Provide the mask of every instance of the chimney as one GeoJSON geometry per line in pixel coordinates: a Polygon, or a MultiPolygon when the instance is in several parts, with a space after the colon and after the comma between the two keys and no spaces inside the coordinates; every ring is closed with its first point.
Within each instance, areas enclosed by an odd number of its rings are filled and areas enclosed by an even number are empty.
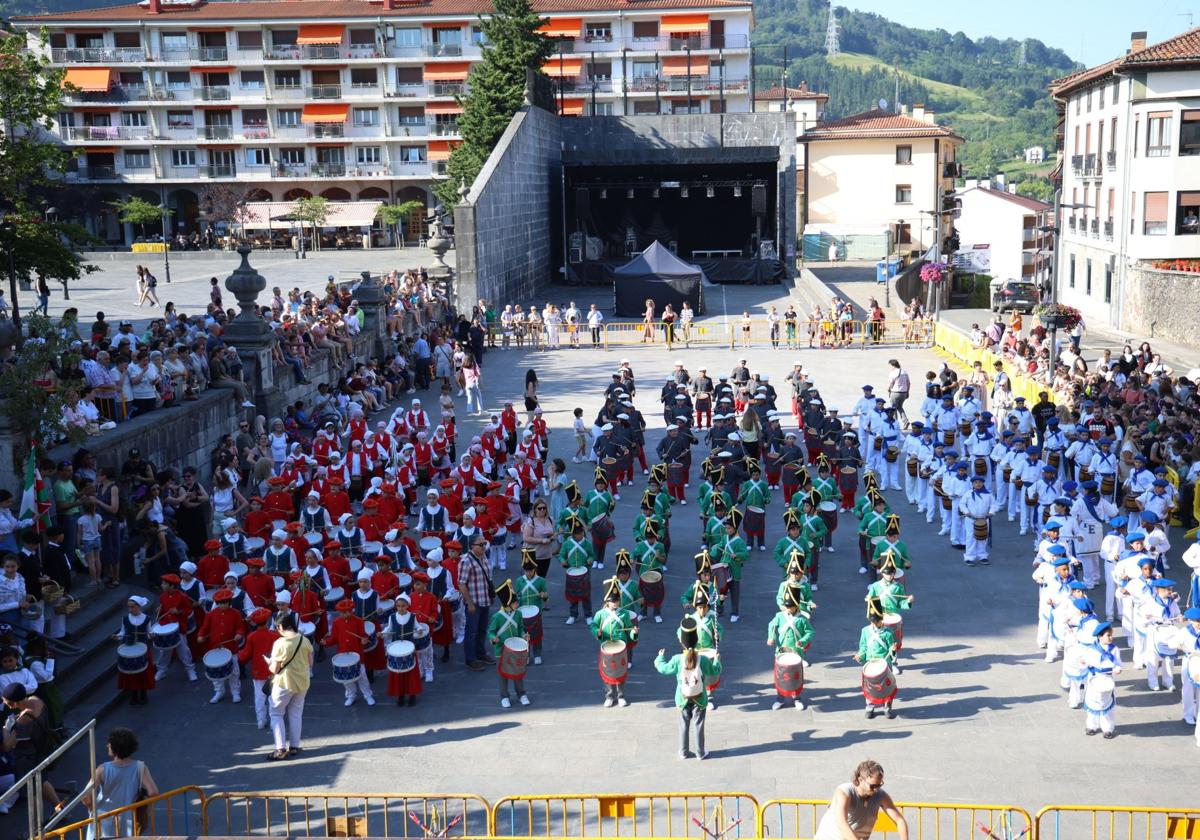
{"type": "Polygon", "coordinates": [[[1147,40],[1147,31],[1135,31],[1131,33],[1131,41],[1130,52],[1136,52],[1145,49],[1147,40]]]}
{"type": "Polygon", "coordinates": [[[914,120],[923,121],[925,120],[925,106],[921,103],[914,103],[912,107],[912,117],[914,120]]]}
{"type": "Polygon", "coordinates": [[[967,178],[964,182],[964,189],[971,189],[980,186],[979,180],[974,178],[967,178]]]}
{"type": "Polygon", "coordinates": [[[149,0],[148,13],[152,15],[158,15],[161,11],[160,0],[149,0]]]}
{"type": "Polygon", "coordinates": [[[799,90],[802,92],[808,92],[807,80],[802,80],[799,84],[799,90]]]}

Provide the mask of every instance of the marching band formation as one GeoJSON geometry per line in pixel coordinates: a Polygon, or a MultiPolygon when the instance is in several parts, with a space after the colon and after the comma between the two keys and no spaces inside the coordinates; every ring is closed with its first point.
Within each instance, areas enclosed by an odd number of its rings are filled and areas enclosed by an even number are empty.
{"type": "MultiPolygon", "coordinates": [[[[1121,471],[1119,430],[1095,412],[1066,427],[1023,403],[997,417],[984,408],[984,396],[929,375],[920,418],[910,423],[868,385],[848,416],[827,404],[798,361],[786,378],[791,410],[781,410],[770,377],[739,366],[715,379],[678,361],[658,392],[667,431],[649,453],[633,368],[625,359],[606,385],[587,460],[596,464],[590,489],[551,484],[548,427],[538,407],[523,422],[509,400],[458,457],[452,402],[435,429],[417,400],[369,432],[363,417],[323,431],[308,448],[297,444],[243,524],[228,518],[201,558],[163,576],[158,605],[134,596],[118,631],[119,683],[139,705],[177,660],[191,681],[202,671],[213,687],[212,703],[241,700],[242,677],[248,667],[259,727],[267,726],[266,663],[280,619],[292,611],[345,692],[345,705],[375,705],[375,675],[387,671],[387,695],[410,707],[434,679],[437,648],[443,663],[467,634],[467,606],[499,602],[483,632],[492,653],[468,664],[496,665],[502,708],[531,703],[525,679],[542,661],[548,614],[561,602],[567,625],[583,623],[598,645],[598,673],[605,707],[628,706],[625,687],[642,631],[664,620],[668,563],[685,561],[695,576],[678,598],[684,614],[675,631],[682,655],[655,660],[658,671],[678,677],[681,708],[716,709],[721,681],[721,643],[742,617],[742,578],[769,574],[753,557],[770,551],[780,577],[766,639],[774,661],[774,708],[803,708],[822,555],[857,549],[867,615],[855,650],[866,717],[895,716],[912,559],[886,491],[900,493],[973,567],[990,565],[995,526],[1005,519],[1034,540],[1032,565],[1038,600],[1035,642],[1050,663],[1062,655],[1061,685],[1072,708],[1085,708],[1085,732],[1115,735],[1115,679],[1122,671],[1118,626],[1151,691],[1174,691],[1174,665],[1180,665],[1183,719],[1195,726],[1200,686],[1200,603],[1181,612],[1167,560],[1170,515],[1178,502],[1174,485],[1137,456],[1121,471]],[[549,501],[553,530],[540,553],[526,534],[518,575],[492,586],[491,575],[505,570],[534,505],[549,501]],[[672,522],[691,501],[696,509],[702,542],[672,556],[672,522]],[[619,536],[613,515],[640,468],[646,488],[624,503],[639,510],[628,542],[619,536]],[[553,557],[564,569],[561,590],[548,580],[553,557]],[[470,578],[476,564],[488,573],[483,584],[470,578]]],[[[1183,561],[1200,568],[1200,543],[1188,549],[1183,561]]]]}

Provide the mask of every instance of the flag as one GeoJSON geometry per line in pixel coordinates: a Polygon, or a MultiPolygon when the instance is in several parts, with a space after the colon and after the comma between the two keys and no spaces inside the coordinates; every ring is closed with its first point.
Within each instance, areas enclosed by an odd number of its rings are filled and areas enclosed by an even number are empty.
{"type": "Polygon", "coordinates": [[[39,533],[49,527],[50,493],[37,467],[36,444],[31,449],[26,465],[26,472],[19,519],[24,520],[33,520],[33,526],[39,533]]]}

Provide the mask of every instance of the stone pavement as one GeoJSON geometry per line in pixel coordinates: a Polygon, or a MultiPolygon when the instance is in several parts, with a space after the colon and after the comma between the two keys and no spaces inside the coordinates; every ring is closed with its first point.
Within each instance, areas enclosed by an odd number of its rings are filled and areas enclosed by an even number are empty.
{"type": "MultiPolygon", "coordinates": [[[[906,615],[904,665],[895,720],[864,720],[859,668],[851,659],[864,618],[865,579],[859,575],[850,516],[842,515],[834,554],[823,557],[804,710],[770,711],[772,657],[765,641],[780,573],[767,553],[754,552],[746,569],[741,622],[723,621],[725,674],[707,730],[711,761],[678,760],[672,681],[655,673],[650,662],[660,646],[674,652],[679,594],[691,579],[699,532],[693,483],[688,506],[675,508],[665,622],[645,624],[628,687],[631,707],[603,709],[595,642],[582,624],[566,627],[562,570],[551,569],[552,609],[546,617],[545,665],[532,668],[525,681],[533,705],[501,710],[493,672],[466,672],[458,647],[414,708],[399,709],[385,697],[386,674],[376,678],[379,706],[345,709],[327,661],[320,665],[305,709],[305,753],[286,763],[266,763],[270,734],[256,730],[248,685],[241,706],[209,705],[209,683],[188,684],[176,665],[145,708],[118,707],[100,726],[130,725],[142,736],[142,752],[162,789],[196,783],[213,790],[472,792],[494,800],[505,794],[687,790],[744,790],[758,797],[827,797],[857,762],[870,756],[885,765],[892,796],[909,801],[1002,802],[1034,809],[1049,802],[1184,805],[1195,802],[1194,783],[1195,740],[1181,722],[1177,695],[1147,692],[1141,672],[1126,671],[1119,681],[1118,739],[1085,738],[1081,711],[1070,710],[1058,685],[1060,665],[1045,664],[1034,644],[1035,589],[1029,578],[1032,543],[1005,523],[998,528],[991,567],[969,568],[895,492],[887,494],[900,513],[915,567],[908,577],[916,607],[906,615]]],[[[580,405],[589,420],[601,404],[601,388],[620,355],[629,358],[642,386],[638,401],[650,424],[650,446],[663,434],[655,396],[673,359],[659,346],[603,351],[496,351],[485,355],[483,389],[490,410],[521,393],[525,369],[537,369],[551,435],[551,457],[572,455],[571,410],[580,405]]],[[[830,404],[849,410],[865,382],[883,383],[888,357],[899,357],[915,377],[938,360],[930,350],[770,351],[749,351],[750,368],[768,372],[779,390],[794,357],[805,362],[830,404]]],[[[618,505],[616,547],[631,547],[630,530],[645,479],[640,475],[618,505]]],[[[713,374],[730,370],[738,354],[713,348],[674,352],[693,370],[705,363],[713,374]]],[[[778,493],[768,509],[768,542],[782,535],[778,493]]],[[[82,778],[81,759],[76,755],[55,772],[57,779],[82,778]]],[[[729,289],[740,302],[784,290],[729,289]]],[[[570,475],[586,487],[593,471],[589,465],[570,465],[570,475]]],[[[464,438],[479,430],[479,418],[463,417],[464,438]]],[[[514,550],[506,574],[519,574],[514,550]]]]}

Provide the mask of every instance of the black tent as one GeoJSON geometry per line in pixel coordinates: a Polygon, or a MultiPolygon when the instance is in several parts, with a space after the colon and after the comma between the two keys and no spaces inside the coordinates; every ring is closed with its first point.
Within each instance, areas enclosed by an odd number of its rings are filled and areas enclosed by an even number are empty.
{"type": "Polygon", "coordinates": [[[616,315],[620,317],[643,316],[646,298],[655,301],[656,312],[660,313],[668,303],[678,312],[685,301],[689,302],[697,315],[703,312],[702,284],[707,282],[702,268],[679,259],[656,240],[643,252],[625,265],[613,270],[616,315]]]}

